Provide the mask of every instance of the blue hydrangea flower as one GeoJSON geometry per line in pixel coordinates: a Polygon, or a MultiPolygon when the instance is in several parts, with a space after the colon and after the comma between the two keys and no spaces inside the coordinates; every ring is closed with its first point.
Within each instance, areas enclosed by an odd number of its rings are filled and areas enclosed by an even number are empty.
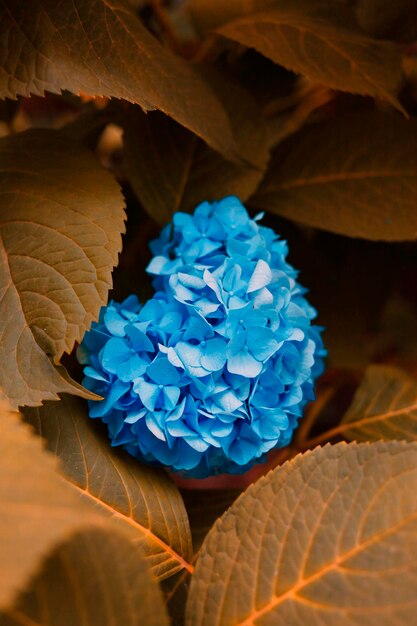
{"type": "Polygon", "coordinates": [[[229,197],[217,202],[200,204],[192,215],[176,212],[172,223],[163,229],[159,238],[150,245],[154,256],[147,270],[154,278],[155,296],[142,307],[134,295],[120,303],[110,302],[85,337],[78,353],[79,360],[85,364],[85,386],[103,397],[102,401],[90,402],[90,416],[106,422],[113,445],[121,445],[132,455],[151,463],[170,467],[187,475],[201,477],[219,473],[245,471],[273,448],[288,445],[306,403],[314,398],[314,381],[322,371],[325,352],[318,327],[311,324],[316,314],[305,298],[305,291],[297,282],[297,271],[286,261],[287,245],[272,230],[259,224],[260,216],[251,219],[238,198],[229,197]]]}

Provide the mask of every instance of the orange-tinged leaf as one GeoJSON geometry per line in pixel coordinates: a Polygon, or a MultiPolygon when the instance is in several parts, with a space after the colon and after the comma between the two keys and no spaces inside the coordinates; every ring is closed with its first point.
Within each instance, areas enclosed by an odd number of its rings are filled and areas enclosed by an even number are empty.
{"type": "Polygon", "coordinates": [[[374,40],[367,36],[356,26],[349,9],[330,3],[305,2],[289,3],[285,0],[276,0],[270,9],[231,21],[218,28],[218,33],[241,44],[254,48],[265,56],[288,69],[306,76],[310,80],[332,88],[357,94],[372,96],[388,101],[394,106],[401,109],[396,95],[403,80],[401,61],[401,53],[395,45],[389,42],[374,40]]]}
{"type": "Polygon", "coordinates": [[[41,440],[32,434],[29,427],[21,423],[19,414],[10,412],[5,401],[0,399],[0,602],[0,606],[4,606],[12,600],[14,594],[24,586],[30,576],[35,572],[42,557],[67,534],[84,524],[101,524],[102,520],[91,508],[84,505],[75,490],[62,479],[56,471],[57,463],[53,455],[43,449],[41,440]]]}
{"type": "Polygon", "coordinates": [[[146,557],[154,575],[161,580],[184,568],[192,572],[191,560],[192,556],[191,536],[187,514],[179,491],[164,471],[145,466],[125,453],[120,454],[110,447],[110,442],[104,433],[96,429],[94,423],[88,416],[84,402],[73,396],[63,395],[61,402],[48,402],[39,408],[24,409],[24,416],[46,440],[48,448],[59,457],[64,476],[82,497],[92,503],[119,527],[127,532],[133,543],[139,546],[146,557]]]}
{"type": "Polygon", "coordinates": [[[364,441],[387,440],[398,440],[417,441],[417,381],[406,373],[397,368],[383,365],[372,365],[367,369],[364,378],[355,395],[352,404],[337,429],[339,433],[352,440],[364,441]]]}
{"type": "Polygon", "coordinates": [[[394,241],[413,240],[417,238],[417,121],[413,119],[407,121],[399,115],[374,112],[353,112],[306,128],[278,146],[274,153],[266,175],[256,193],[250,200],[252,206],[275,212],[282,216],[311,226],[354,237],[361,237],[366,239],[394,241]]]}
{"type": "Polygon", "coordinates": [[[203,138],[206,142],[229,158],[240,161],[232,134],[228,117],[215,93],[200,75],[198,69],[165,49],[140,21],[129,3],[124,0],[81,0],[62,3],[54,0],[0,0],[0,39],[3,43],[0,52],[0,97],[14,98],[18,95],[43,95],[45,90],[55,93],[65,90],[91,96],[104,96],[124,99],[139,105],[146,110],[159,109],[203,138]]]}
{"type": "Polygon", "coordinates": [[[355,10],[358,22],[361,27],[375,37],[383,37],[400,41],[413,41],[417,34],[417,4],[415,0],[400,0],[396,2],[388,3],[384,0],[358,0],[355,4],[355,10]]]}
{"type": "Polygon", "coordinates": [[[203,544],[191,584],[186,623],[190,626],[277,626],[334,625],[399,626],[413,623],[417,605],[417,445],[403,442],[379,442],[371,444],[340,444],[316,449],[296,458],[271,472],[248,489],[216,523],[203,544]]]}
{"type": "Polygon", "coordinates": [[[199,32],[204,33],[207,31],[211,31],[226,23],[238,18],[271,8],[277,0],[186,0],[185,8],[189,13],[192,19],[193,24],[199,32]]]}
{"type": "Polygon", "coordinates": [[[31,583],[29,589],[22,593],[13,607],[0,614],[1,626],[43,626],[50,623],[56,626],[168,626],[168,620],[161,591],[152,579],[146,562],[139,551],[123,535],[102,529],[79,531],[59,546],[44,562],[40,571],[31,583]]]}
{"type": "Polygon", "coordinates": [[[0,317],[2,321],[0,332],[0,385],[13,405],[39,405],[43,399],[56,399],[59,391],[91,395],[73,381],[69,381],[64,369],[55,367],[63,353],[71,351],[76,341],[80,341],[84,333],[107,300],[112,268],[117,264],[125,218],[123,197],[114,179],[94,158],[90,152],[55,130],[31,130],[0,139],[0,317]]]}

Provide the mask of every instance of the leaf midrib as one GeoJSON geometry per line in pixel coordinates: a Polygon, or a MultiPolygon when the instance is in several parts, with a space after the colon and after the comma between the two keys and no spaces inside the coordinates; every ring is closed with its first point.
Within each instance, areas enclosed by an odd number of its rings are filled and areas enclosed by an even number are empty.
{"type": "MultiPolygon", "coordinates": [[[[233,39],[234,38],[238,39],[238,35],[234,37],[227,33],[231,25],[233,34],[233,28],[241,26],[252,26],[254,21],[257,26],[265,20],[273,26],[279,29],[285,27],[293,28],[298,34],[304,33],[320,41],[324,46],[333,50],[342,58],[345,59],[352,68],[356,67],[360,75],[371,84],[375,88],[376,92],[384,94],[388,102],[397,108],[402,109],[394,95],[388,91],[386,87],[379,84],[365,71],[363,64],[359,67],[357,63],[342,49],[337,45],[336,41],[326,36],[319,30],[315,30],[311,23],[313,21],[315,26],[314,16],[308,15],[307,24],[300,24],[297,20],[297,12],[290,14],[294,16],[295,20],[288,19],[287,14],[284,10],[271,9],[251,16],[236,20],[219,29],[220,33],[233,39]]],[[[344,34],[353,37],[348,39],[348,43],[355,45],[363,45],[367,43],[367,38],[362,38],[356,33],[351,33],[343,29],[337,29],[339,36],[344,34]]],[[[244,44],[259,50],[259,47],[246,43],[244,44]]],[[[292,68],[281,61],[285,68],[291,70],[292,68]]],[[[328,27],[327,22],[323,26],[328,27]]]]}
{"type": "Polygon", "coordinates": [[[280,184],[265,185],[265,191],[260,190],[256,195],[267,195],[268,193],[276,191],[289,190],[300,187],[306,187],[336,182],[342,182],[354,180],[360,180],[384,178],[416,177],[416,170],[406,170],[384,170],[374,171],[374,170],[355,172],[339,172],[331,174],[300,178],[285,181],[280,184]]]}
{"type": "Polygon", "coordinates": [[[162,539],[153,533],[151,529],[144,526],[131,517],[127,516],[93,494],[79,486],[76,482],[67,477],[66,480],[79,492],[109,512],[114,517],[121,520],[134,528],[142,534],[152,539],[163,551],[167,553],[180,564],[182,568],[187,570],[191,575],[194,571],[194,566],[178,553],[162,539]]]}
{"type": "Polygon", "coordinates": [[[255,621],[287,600],[292,598],[297,602],[298,601],[297,593],[307,586],[319,579],[332,570],[336,568],[345,561],[393,533],[397,531],[403,526],[409,524],[413,519],[417,519],[417,510],[410,515],[402,519],[399,523],[380,533],[373,536],[366,541],[346,552],[324,567],[310,576],[301,580],[282,595],[273,597],[270,602],[260,609],[253,612],[248,618],[238,623],[234,626],[253,626],[255,621]]]}
{"type": "Polygon", "coordinates": [[[314,447],[319,444],[345,432],[351,430],[374,423],[381,421],[382,422],[397,416],[404,414],[408,415],[410,413],[417,410],[417,404],[393,410],[364,417],[357,420],[347,421],[343,421],[337,426],[309,440],[306,444],[310,448],[314,447]]]}

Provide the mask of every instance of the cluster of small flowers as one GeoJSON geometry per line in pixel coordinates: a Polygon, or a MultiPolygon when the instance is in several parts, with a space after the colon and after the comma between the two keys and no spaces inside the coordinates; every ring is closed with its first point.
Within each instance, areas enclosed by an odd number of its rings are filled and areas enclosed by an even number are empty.
{"type": "Polygon", "coordinates": [[[87,333],[79,350],[79,360],[86,365],[84,385],[105,399],[90,403],[90,416],[102,419],[107,425],[113,445],[123,445],[133,456],[199,477],[225,472],[243,472],[273,448],[288,445],[305,404],[314,397],[314,380],[322,372],[324,352],[319,327],[310,325],[316,313],[304,297],[305,290],[296,282],[296,270],[286,262],[287,246],[272,230],[258,224],[261,215],[252,220],[238,198],[229,197],[217,202],[200,204],[193,215],[176,212],[172,224],[164,228],[159,239],[150,244],[154,257],[147,269],[154,277],[155,296],[142,307],[133,295],[120,304],[112,302],[101,311],[99,322],[87,333]]]}

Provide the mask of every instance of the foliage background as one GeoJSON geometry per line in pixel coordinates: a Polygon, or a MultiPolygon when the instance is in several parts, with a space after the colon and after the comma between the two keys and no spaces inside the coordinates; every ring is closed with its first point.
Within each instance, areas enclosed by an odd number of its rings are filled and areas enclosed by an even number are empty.
{"type": "Polygon", "coordinates": [[[417,380],[417,263],[417,3],[413,0],[293,0],[186,0],[182,2],[151,0],[0,0],[0,385],[4,394],[0,427],[0,583],[1,625],[187,625],[412,624],[417,602],[417,380]],[[118,300],[135,291],[143,301],[152,293],[144,269],[149,259],[147,243],[177,210],[191,211],[202,199],[211,199],[236,193],[252,211],[266,210],[266,222],[290,242],[290,262],[296,266],[326,329],[329,365],[291,447],[271,454],[267,464],[241,479],[179,482],[110,448],[103,428],[87,419],[86,397],[72,350],[110,295],[118,300]]]}

